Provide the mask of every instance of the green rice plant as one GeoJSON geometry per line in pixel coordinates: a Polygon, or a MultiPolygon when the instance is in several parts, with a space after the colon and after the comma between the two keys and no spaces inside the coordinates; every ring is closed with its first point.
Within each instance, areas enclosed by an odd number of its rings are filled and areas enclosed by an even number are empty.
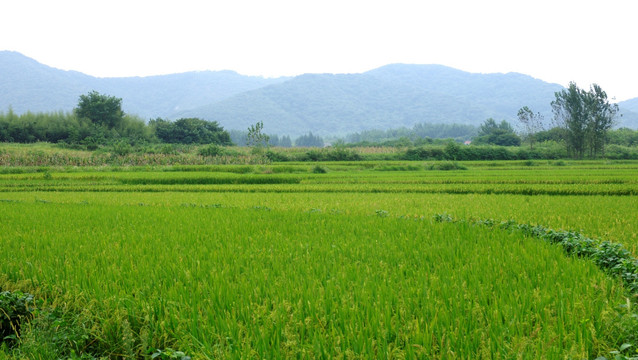
{"type": "Polygon", "coordinates": [[[269,211],[255,211],[249,200],[242,208],[214,208],[153,205],[143,207],[112,204],[3,203],[3,251],[0,255],[0,271],[15,281],[22,280],[95,299],[96,323],[91,334],[123,350],[141,354],[148,349],[179,349],[192,358],[242,358],[252,356],[270,358],[351,356],[369,358],[397,356],[411,358],[453,357],[462,358],[530,356],[588,358],[607,353],[614,346],[616,305],[624,302],[622,287],[588,264],[564,256],[556,248],[513,234],[459,224],[442,225],[394,218],[390,210],[385,217],[329,212],[299,212],[271,207],[269,211]]]}
{"type": "MultiPolygon", "coordinates": [[[[628,214],[636,213],[637,163],[571,162],[566,166],[525,166],[523,162],[476,162],[466,171],[402,171],[423,164],[403,161],[316,163],[332,171],[313,175],[307,163],[222,165],[217,163],[186,165],[151,165],[130,166],[138,154],[129,154],[116,166],[69,167],[40,165],[0,171],[0,244],[0,287],[32,293],[51,305],[40,313],[56,313],[51,319],[37,317],[24,328],[22,346],[9,352],[17,358],[57,358],[89,356],[167,356],[179,353],[194,358],[316,358],[321,357],[398,358],[591,358],[617,351],[627,356],[632,350],[618,342],[635,327],[627,311],[626,290],[632,286],[607,277],[594,265],[564,255],[562,250],[523,236],[465,224],[432,224],[429,219],[432,213],[449,214],[440,218],[496,219],[485,223],[494,226],[507,219],[559,229],[570,228],[624,245],[602,245],[598,265],[623,274],[634,274],[638,242],[638,221],[628,214]],[[80,346],[55,346],[55,324],[63,325],[65,333],[80,346]]],[[[587,254],[597,249],[590,240],[570,233],[560,242],[572,254],[587,254]]],[[[49,156],[48,149],[34,156],[49,156]]]]}

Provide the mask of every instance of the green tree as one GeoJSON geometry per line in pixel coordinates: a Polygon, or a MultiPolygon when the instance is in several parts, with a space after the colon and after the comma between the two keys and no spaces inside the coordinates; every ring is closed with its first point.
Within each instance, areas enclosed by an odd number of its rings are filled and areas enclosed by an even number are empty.
{"type": "Polygon", "coordinates": [[[263,122],[257,122],[256,124],[252,125],[248,128],[248,132],[246,136],[246,142],[247,146],[259,148],[264,147],[268,147],[269,141],[269,136],[263,133],[263,122]]]}
{"type": "Polygon", "coordinates": [[[595,157],[599,153],[604,153],[604,147],[608,130],[613,126],[618,109],[617,104],[610,104],[604,91],[597,84],[593,84],[588,92],[579,88],[574,82],[570,82],[568,88],[555,93],[555,99],[551,104],[556,124],[565,129],[567,148],[574,158],[583,158],[588,149],[590,156],[595,157]]]}
{"type": "Polygon", "coordinates": [[[566,136],[566,129],[556,126],[549,129],[540,131],[535,134],[535,140],[540,143],[549,141],[553,141],[559,143],[565,142],[566,136]]]}
{"type": "Polygon", "coordinates": [[[292,141],[290,137],[291,136],[285,135],[281,138],[279,146],[284,147],[292,147],[292,141]]]}
{"type": "Polygon", "coordinates": [[[80,95],[78,105],[74,110],[77,117],[88,119],[93,123],[97,125],[103,126],[108,129],[113,129],[118,127],[123,123],[124,115],[121,106],[122,99],[98,93],[97,91],[93,91],[85,95],[80,95]]]}
{"type": "Polygon", "coordinates": [[[478,136],[475,140],[476,143],[481,144],[489,144],[503,146],[520,146],[521,140],[512,127],[508,122],[504,120],[497,124],[493,118],[489,118],[480,126],[478,136]]]}
{"type": "Polygon", "coordinates": [[[517,116],[519,121],[524,127],[525,135],[530,144],[530,149],[533,149],[533,145],[535,141],[535,136],[538,131],[542,130],[542,124],[544,117],[539,113],[534,113],[529,107],[525,106],[518,110],[517,116]]]}
{"type": "Polygon", "coordinates": [[[197,118],[182,118],[175,121],[174,122],[158,118],[150,121],[149,124],[155,131],[156,136],[162,141],[168,143],[195,144],[205,144],[232,145],[229,133],[222,128],[216,121],[212,122],[197,118]]]}
{"type": "Polygon", "coordinates": [[[613,144],[625,146],[629,147],[634,146],[638,146],[638,130],[633,130],[625,127],[614,130],[610,130],[608,133],[608,140],[609,144],[613,144]]]}
{"type": "Polygon", "coordinates": [[[590,88],[590,91],[586,93],[585,102],[585,107],[589,116],[586,128],[586,138],[591,157],[595,157],[598,154],[604,155],[604,147],[607,140],[608,131],[612,128],[615,123],[615,117],[619,110],[618,104],[611,104],[608,100],[606,92],[597,84],[593,84],[590,88]]]}
{"type": "Polygon", "coordinates": [[[298,147],[322,147],[324,146],[324,142],[322,138],[320,136],[316,136],[311,133],[313,132],[309,132],[308,134],[298,137],[295,141],[295,146],[298,147]]]}

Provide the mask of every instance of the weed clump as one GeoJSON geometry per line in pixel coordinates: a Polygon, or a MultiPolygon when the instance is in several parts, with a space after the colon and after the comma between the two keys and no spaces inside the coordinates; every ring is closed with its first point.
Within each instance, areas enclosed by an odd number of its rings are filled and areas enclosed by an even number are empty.
{"type": "Polygon", "coordinates": [[[0,344],[5,342],[10,346],[16,343],[19,338],[22,323],[31,319],[33,315],[32,311],[35,305],[33,295],[26,293],[18,292],[2,291],[0,294],[0,344]]]}
{"type": "Polygon", "coordinates": [[[432,164],[428,166],[428,170],[440,170],[444,171],[457,170],[465,170],[469,169],[465,166],[456,162],[441,162],[443,163],[432,164]]]}
{"type": "Polygon", "coordinates": [[[317,165],[312,169],[312,173],[319,174],[327,173],[327,170],[324,168],[318,165],[317,165]]]}

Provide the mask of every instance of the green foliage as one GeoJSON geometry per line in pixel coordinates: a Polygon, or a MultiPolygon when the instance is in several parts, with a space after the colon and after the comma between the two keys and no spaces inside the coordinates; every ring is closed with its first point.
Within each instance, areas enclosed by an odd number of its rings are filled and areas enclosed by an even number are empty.
{"type": "Polygon", "coordinates": [[[524,127],[525,135],[530,144],[530,149],[533,149],[533,145],[536,139],[535,136],[538,131],[542,130],[543,119],[544,119],[543,115],[539,113],[534,113],[529,107],[525,106],[518,110],[517,116],[519,121],[524,127]]]}
{"type": "Polygon", "coordinates": [[[345,142],[348,143],[371,145],[375,144],[386,146],[411,146],[419,143],[432,142],[432,139],[451,139],[463,141],[473,138],[477,132],[477,128],[471,125],[455,124],[441,124],[417,123],[411,128],[404,127],[400,128],[384,130],[368,130],[357,133],[350,134],[345,136],[345,142]]]}
{"type": "Polygon", "coordinates": [[[124,141],[119,141],[112,145],[112,153],[118,156],[125,156],[131,153],[132,152],[132,148],[130,144],[124,141]]]}
{"type": "Polygon", "coordinates": [[[95,321],[88,313],[84,313],[77,309],[73,309],[66,305],[61,304],[57,307],[47,307],[35,310],[32,319],[20,340],[19,347],[15,350],[16,358],[87,359],[96,359],[91,353],[104,351],[103,347],[109,345],[98,342],[92,332],[95,321]]]}
{"type": "MultiPolygon", "coordinates": [[[[273,135],[269,135],[268,145],[274,147],[281,147],[288,148],[292,147],[292,141],[290,137],[291,136],[285,135],[280,138],[278,135],[274,134],[273,135]]],[[[242,134],[243,138],[244,139],[240,139],[242,144],[242,145],[246,145],[245,142],[246,134],[242,134]]]]}
{"type": "Polygon", "coordinates": [[[466,146],[450,142],[445,147],[435,146],[426,146],[406,149],[400,158],[406,160],[443,160],[470,161],[493,160],[518,160],[541,159],[558,159],[566,156],[564,148],[551,143],[538,146],[534,149],[519,148],[495,146],[466,146]]]}
{"type": "Polygon", "coordinates": [[[295,140],[295,146],[300,147],[318,147],[320,148],[324,146],[324,142],[322,138],[318,136],[313,135],[311,131],[307,134],[303,135],[299,137],[295,140]]]}
{"type": "Polygon", "coordinates": [[[181,351],[176,351],[172,349],[168,348],[164,350],[159,350],[159,349],[156,351],[151,355],[151,359],[167,360],[171,359],[184,360],[190,360],[191,358],[181,351]]]}
{"type": "Polygon", "coordinates": [[[619,128],[621,129],[609,130],[607,136],[609,144],[618,145],[628,147],[638,147],[638,130],[634,130],[627,128],[619,128]]]}
{"type": "Polygon", "coordinates": [[[269,150],[265,152],[265,157],[269,159],[270,161],[275,162],[281,162],[290,161],[290,158],[285,154],[286,153],[269,150]]]}
{"type": "Polygon", "coordinates": [[[620,160],[622,159],[626,160],[633,159],[638,159],[638,151],[636,147],[631,147],[623,146],[612,144],[613,145],[608,145],[605,151],[605,158],[610,159],[620,160]]]}
{"type": "Polygon", "coordinates": [[[149,125],[154,129],[155,133],[160,140],[166,143],[195,144],[215,144],[225,146],[232,145],[229,134],[215,121],[211,122],[196,118],[182,118],[175,121],[174,122],[158,118],[150,121],[149,125]]]}
{"type": "Polygon", "coordinates": [[[404,155],[402,158],[406,160],[414,160],[412,161],[421,160],[442,160],[448,158],[443,148],[439,147],[418,147],[416,148],[411,148],[406,150],[404,155]]]}
{"type": "Polygon", "coordinates": [[[264,128],[263,122],[258,122],[253,125],[249,126],[246,136],[246,142],[247,146],[256,147],[256,148],[267,147],[269,146],[269,136],[263,133],[263,126],[264,128]]]}
{"type": "Polygon", "coordinates": [[[432,164],[427,167],[428,170],[441,170],[445,171],[454,170],[465,170],[469,169],[465,166],[456,162],[442,162],[440,163],[432,164]]]}
{"type": "Polygon", "coordinates": [[[198,150],[198,154],[202,156],[210,156],[212,157],[225,155],[224,147],[223,149],[220,145],[213,144],[212,144],[202,147],[198,150]]]}
{"type": "Polygon", "coordinates": [[[74,111],[78,118],[83,119],[88,119],[94,124],[105,127],[107,129],[111,129],[119,127],[123,121],[124,117],[124,113],[121,107],[122,99],[92,91],[85,95],[80,95],[78,104],[74,111]]]}
{"type": "Polygon", "coordinates": [[[110,142],[124,140],[132,144],[140,144],[154,141],[152,132],[142,120],[133,116],[125,115],[117,127],[110,129],[100,124],[93,123],[85,118],[78,118],[75,114],[58,112],[59,113],[26,113],[19,116],[11,113],[7,114],[0,114],[0,141],[5,142],[30,143],[39,141],[71,146],[82,146],[91,150],[97,149],[99,145],[104,145],[110,142]]]}
{"type": "Polygon", "coordinates": [[[555,100],[551,103],[556,122],[565,130],[567,148],[574,158],[583,158],[588,151],[590,157],[595,157],[600,154],[604,154],[604,147],[607,140],[607,134],[613,125],[617,114],[619,110],[618,105],[609,103],[607,95],[597,84],[593,84],[588,92],[579,88],[571,81],[568,88],[555,93],[555,100]]]}
{"type": "Polygon", "coordinates": [[[313,166],[312,173],[319,174],[327,173],[327,170],[319,165],[313,166]]]}
{"type": "Polygon", "coordinates": [[[494,119],[489,118],[480,126],[478,136],[472,140],[478,144],[489,144],[503,146],[520,146],[521,140],[519,136],[514,131],[512,127],[508,122],[504,120],[498,125],[494,119]]]}
{"type": "Polygon", "coordinates": [[[292,141],[289,135],[284,135],[276,146],[285,147],[290,148],[288,147],[292,147],[292,141]]]}
{"type": "Polygon", "coordinates": [[[18,341],[23,322],[28,321],[33,315],[33,311],[35,304],[33,296],[30,294],[20,292],[0,291],[0,344],[7,342],[12,345],[18,341]]]}
{"type": "Polygon", "coordinates": [[[537,142],[541,143],[551,141],[558,143],[564,143],[567,136],[567,132],[564,128],[556,126],[551,128],[547,130],[543,130],[536,133],[534,137],[537,142]]]}
{"type": "Polygon", "coordinates": [[[307,161],[355,161],[363,159],[359,154],[352,150],[347,149],[343,148],[326,148],[322,149],[316,149],[310,150],[296,160],[307,161]]]}

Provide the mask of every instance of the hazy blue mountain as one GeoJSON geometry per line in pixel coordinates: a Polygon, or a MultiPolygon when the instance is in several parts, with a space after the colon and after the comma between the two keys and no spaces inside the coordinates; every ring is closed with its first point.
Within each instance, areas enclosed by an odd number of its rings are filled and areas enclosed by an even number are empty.
{"type": "Polygon", "coordinates": [[[272,79],[244,76],[231,71],[216,71],[190,72],[178,74],[144,77],[114,78],[97,78],[73,71],[65,71],[49,67],[16,52],[0,51],[0,111],[5,111],[11,106],[16,113],[70,110],[77,105],[79,96],[93,90],[123,99],[123,108],[125,112],[138,115],[146,119],[160,117],[172,117],[177,112],[215,102],[245,91],[284,81],[286,78],[272,79]]]}
{"type": "Polygon", "coordinates": [[[15,112],[20,113],[28,111],[38,112],[45,111],[70,110],[76,105],[79,95],[89,91],[97,85],[96,79],[78,72],[57,70],[41,64],[16,52],[0,51],[0,111],[5,111],[11,106],[15,112]]]}
{"type": "MultiPolygon", "coordinates": [[[[474,74],[439,65],[415,65],[395,64],[381,67],[362,74],[306,74],[282,83],[239,94],[230,98],[178,114],[219,121],[224,127],[231,129],[244,129],[258,121],[263,121],[267,131],[271,133],[298,135],[311,131],[319,135],[351,133],[371,129],[388,129],[402,126],[411,127],[417,123],[453,123],[479,125],[488,118],[511,121],[516,127],[516,114],[523,105],[544,115],[547,126],[552,125],[551,101],[555,99],[554,93],[563,89],[561,85],[548,83],[519,73],[497,74],[474,74]]],[[[621,126],[638,127],[637,115],[623,108],[624,115],[620,120],[621,126]]]]}
{"type": "Polygon", "coordinates": [[[622,117],[619,118],[618,125],[620,127],[627,127],[635,129],[638,129],[638,98],[634,98],[629,100],[623,101],[618,103],[622,117]]]}
{"type": "Polygon", "coordinates": [[[362,74],[310,74],[299,76],[286,82],[243,93],[213,104],[182,113],[186,116],[195,116],[219,121],[224,127],[242,129],[257,121],[262,121],[269,132],[297,135],[311,131],[318,134],[344,134],[370,129],[386,129],[401,126],[410,127],[417,123],[454,123],[478,125],[488,118],[515,120],[518,109],[525,105],[546,115],[548,121],[551,117],[551,103],[555,92],[563,88],[559,85],[546,83],[522,74],[473,74],[438,65],[406,65],[398,64],[385,66],[362,74]]]}
{"type": "Polygon", "coordinates": [[[638,113],[638,98],[634,98],[629,100],[618,102],[619,106],[626,110],[633,112],[638,113]]]}
{"type": "MultiPolygon", "coordinates": [[[[474,74],[439,65],[416,65],[396,64],[384,66],[361,74],[307,74],[291,78],[268,79],[240,75],[231,71],[208,71],[146,77],[114,78],[97,78],[73,71],[64,71],[46,66],[15,52],[0,51],[0,111],[5,111],[11,106],[16,113],[65,110],[70,111],[77,103],[79,96],[93,90],[122,98],[125,112],[135,114],[147,119],[159,117],[173,119],[181,117],[196,117],[217,121],[227,129],[244,130],[259,121],[263,121],[266,133],[297,136],[311,132],[318,135],[341,135],[373,129],[385,130],[404,126],[409,128],[418,123],[451,123],[479,125],[488,118],[511,121],[515,126],[517,110],[527,105],[535,112],[542,112],[548,125],[552,118],[550,102],[554,99],[554,93],[564,88],[560,85],[552,84],[518,73],[496,74],[474,74]]],[[[638,128],[638,98],[619,103],[623,115],[619,120],[619,126],[638,128]]]]}
{"type": "Polygon", "coordinates": [[[384,129],[401,126],[411,126],[422,121],[471,123],[473,114],[487,115],[489,110],[465,100],[439,93],[422,90],[417,90],[399,83],[385,82],[365,74],[334,75],[330,74],[305,74],[297,77],[286,82],[243,93],[211,105],[186,112],[180,115],[201,117],[218,121],[225,127],[241,129],[246,128],[257,121],[263,121],[267,132],[298,135],[311,131],[317,134],[342,134],[369,129],[384,129]],[[455,114],[452,119],[448,114],[455,114]]]}

